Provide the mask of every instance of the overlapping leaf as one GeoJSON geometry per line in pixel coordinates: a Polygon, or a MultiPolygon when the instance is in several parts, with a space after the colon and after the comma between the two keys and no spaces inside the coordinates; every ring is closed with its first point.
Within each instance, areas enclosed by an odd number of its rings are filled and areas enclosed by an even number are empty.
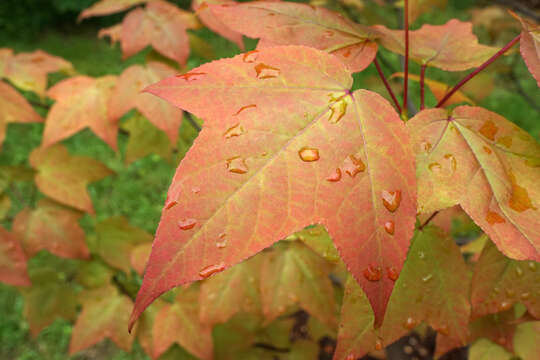
{"type": "Polygon", "coordinates": [[[348,267],[366,291],[380,321],[394,282],[386,273],[400,271],[413,229],[416,214],[414,166],[407,134],[402,121],[385,99],[368,91],[349,92],[352,81],[349,71],[334,57],[314,49],[298,46],[265,49],[206,64],[186,74],[167,79],[150,87],[149,91],[204,119],[205,127],[178,168],[170,189],[132,321],[159,295],[173,286],[205,278],[235,264],[309,224],[320,223],[326,226],[348,267]],[[227,247],[219,248],[220,234],[227,236],[227,247]]]}
{"type": "Polygon", "coordinates": [[[418,199],[420,212],[428,213],[454,205],[459,203],[467,213],[489,236],[503,253],[512,258],[520,260],[528,259],[540,261],[540,188],[537,183],[540,178],[540,145],[528,134],[504,118],[487,110],[476,107],[461,106],[453,110],[451,114],[441,109],[432,109],[421,112],[407,123],[412,137],[417,157],[418,199]]]}
{"type": "Polygon", "coordinates": [[[25,98],[10,86],[0,80],[0,149],[5,138],[8,124],[17,122],[19,123],[40,122],[44,120],[35,111],[25,98]]]}
{"type": "Polygon", "coordinates": [[[540,292],[540,263],[532,261],[518,261],[509,259],[499,252],[493,243],[488,242],[485,246],[483,251],[475,268],[472,284],[471,300],[473,307],[473,316],[481,316],[509,309],[516,302],[520,302],[526,306],[530,314],[540,320],[540,304],[537,299],[540,292]]]}
{"type": "Polygon", "coordinates": [[[227,3],[220,5],[209,5],[215,16],[229,28],[252,38],[258,38],[276,45],[306,45],[334,54],[354,72],[360,71],[367,67],[374,59],[377,51],[377,46],[373,39],[377,36],[377,32],[368,27],[357,24],[345,18],[340,14],[321,7],[316,7],[305,4],[286,2],[253,2],[234,5],[227,3]]]}
{"type": "Polygon", "coordinates": [[[175,144],[178,136],[178,132],[182,119],[182,111],[168,103],[164,100],[147,93],[140,93],[144,88],[153,83],[175,74],[176,70],[162,63],[156,62],[149,62],[146,66],[134,65],[128,68],[119,76],[116,87],[111,97],[109,105],[109,114],[112,120],[117,120],[128,111],[133,108],[139,111],[158,128],[167,133],[171,143],[175,144]]]}
{"type": "Polygon", "coordinates": [[[96,181],[111,174],[111,170],[101,163],[91,158],[78,156],[73,156],[69,154],[67,148],[61,144],[57,144],[48,148],[38,148],[32,152],[29,159],[30,163],[38,172],[35,179],[36,184],[40,191],[46,195],[59,202],[70,206],[82,211],[93,213],[93,206],[86,189],[88,183],[96,181]]]}
{"type": "Polygon", "coordinates": [[[106,338],[110,338],[116,345],[125,351],[130,352],[135,335],[129,334],[126,330],[126,326],[128,319],[128,314],[125,310],[131,307],[133,303],[129,298],[124,295],[119,294],[114,286],[109,286],[88,291],[81,296],[82,300],[82,310],[77,319],[73,328],[69,349],[71,355],[90,347],[106,338]]]}
{"type": "Polygon", "coordinates": [[[520,52],[530,72],[536,80],[539,87],[540,87],[540,25],[524,19],[520,17],[516,14],[512,13],[514,17],[518,18],[522,25],[523,29],[521,33],[520,44],[520,52]]]}
{"type": "Polygon", "coordinates": [[[101,16],[108,15],[119,12],[124,11],[134,6],[151,1],[152,0],[100,0],[88,8],[82,11],[78,18],[79,21],[83,19],[95,16],[101,16]]]}
{"type": "Polygon", "coordinates": [[[104,34],[110,35],[113,34],[112,39],[119,39],[121,46],[124,59],[130,57],[150,45],[157,51],[164,56],[174,60],[181,65],[185,64],[189,55],[189,41],[186,29],[193,26],[192,15],[167,2],[159,0],[153,0],[147,4],[145,8],[137,8],[128,13],[121,24],[100,32],[100,36],[104,34]]]}
{"type": "Polygon", "coordinates": [[[27,260],[18,240],[14,235],[2,227],[0,227],[0,282],[16,286],[30,286],[31,284],[27,271],[27,260]]]}
{"type": "Polygon", "coordinates": [[[480,339],[473,344],[470,349],[469,354],[469,360],[512,360],[513,355],[503,348],[496,344],[486,339],[480,339]]]}
{"type": "Polygon", "coordinates": [[[533,359],[540,358],[540,322],[530,322],[526,323],[520,324],[517,328],[514,338],[514,346],[516,354],[523,359],[533,359]]]}
{"type": "Polygon", "coordinates": [[[129,164],[138,159],[153,153],[159,155],[162,159],[170,160],[172,151],[171,143],[166,134],[158,129],[140,114],[136,114],[125,122],[121,127],[125,130],[129,132],[129,138],[125,154],[125,162],[129,164]]]}
{"type": "Polygon", "coordinates": [[[230,0],[212,0],[208,1],[204,0],[194,0],[192,3],[192,7],[203,24],[213,31],[236,44],[242,51],[244,48],[242,34],[232,30],[222,23],[220,19],[215,16],[208,6],[208,4],[227,4],[225,5],[235,4],[235,2],[230,0]]]}
{"type": "MultiPolygon", "coordinates": [[[[452,87],[444,83],[432,79],[424,78],[425,84],[430,90],[438,102],[452,89],[452,87]]],[[[465,102],[469,104],[474,105],[474,101],[469,98],[462,92],[458,90],[447,100],[445,101],[444,106],[447,107],[456,104],[465,102]]],[[[420,81],[420,76],[413,74],[409,74],[408,77],[411,80],[418,82],[420,81]]],[[[404,73],[399,72],[392,75],[392,77],[404,77],[404,73]]]]}
{"type": "Polygon", "coordinates": [[[62,58],[51,55],[41,50],[37,50],[30,53],[20,53],[15,55],[11,49],[3,48],[0,51],[0,78],[6,78],[18,88],[25,90],[33,91],[40,95],[44,96],[47,85],[47,74],[62,71],[69,73],[73,72],[72,64],[62,58]]]}
{"type": "Polygon", "coordinates": [[[78,222],[83,213],[58,205],[49,200],[41,200],[38,204],[37,208],[33,210],[26,208],[19,212],[13,222],[13,231],[19,238],[25,251],[28,256],[32,256],[39,251],[45,249],[58,256],[70,258],[87,258],[90,254],[85,242],[85,234],[78,222]]]}
{"type": "MultiPolygon", "coordinates": [[[[478,44],[478,39],[472,32],[472,24],[453,19],[442,25],[423,25],[420,29],[410,32],[410,58],[419,63],[449,71],[462,71],[479,66],[497,52],[497,48],[478,44]]],[[[373,27],[380,33],[380,41],[381,45],[392,51],[402,55],[405,54],[404,30],[391,30],[381,25],[373,27]]]]}
{"type": "Polygon", "coordinates": [[[138,274],[142,276],[146,267],[150,255],[151,249],[151,242],[145,243],[135,246],[131,251],[130,258],[130,262],[131,266],[138,274]]]}
{"type": "Polygon", "coordinates": [[[108,112],[108,104],[116,82],[116,76],[106,76],[96,79],[85,76],[77,76],[65,80],[57,84],[48,90],[48,95],[57,101],[48,112],[41,146],[47,147],[74,134],[87,127],[92,131],[112,148],[116,150],[118,125],[110,120],[108,112]]]}
{"type": "Polygon", "coordinates": [[[408,7],[409,23],[413,23],[419,16],[427,12],[432,11],[436,8],[440,10],[445,8],[447,4],[447,0],[410,0],[408,3],[408,7]]]}
{"type": "Polygon", "coordinates": [[[466,345],[468,340],[468,326],[470,307],[468,302],[469,290],[467,283],[467,269],[459,249],[452,239],[441,230],[430,225],[417,233],[413,240],[402,272],[396,282],[396,286],[389,302],[382,327],[375,332],[373,328],[373,317],[371,312],[366,312],[364,296],[360,289],[351,283],[347,285],[341,316],[342,320],[338,337],[338,346],[336,352],[336,359],[346,359],[349,354],[359,357],[375,349],[391,344],[424,321],[439,332],[439,337],[447,338],[455,346],[466,345]]]}
{"type": "Polygon", "coordinates": [[[211,325],[225,322],[238,312],[252,313],[257,315],[261,315],[261,298],[260,294],[261,280],[260,276],[262,257],[256,256],[206,280],[201,284],[200,295],[200,319],[202,323],[211,325]]]}
{"type": "Polygon", "coordinates": [[[199,320],[199,290],[195,287],[191,287],[178,294],[174,303],[164,305],[155,316],[153,328],[153,341],[154,356],[157,358],[167,350],[173,343],[177,343],[201,359],[206,360],[212,359],[213,355],[213,347],[211,326],[202,324],[199,320]]]}
{"type": "Polygon", "coordinates": [[[108,264],[129,274],[131,267],[130,258],[131,252],[137,245],[152,242],[152,236],[144,230],[131,226],[125,217],[117,216],[99,222],[96,226],[96,237],[95,241],[92,245],[92,250],[101,256],[108,264]]]}

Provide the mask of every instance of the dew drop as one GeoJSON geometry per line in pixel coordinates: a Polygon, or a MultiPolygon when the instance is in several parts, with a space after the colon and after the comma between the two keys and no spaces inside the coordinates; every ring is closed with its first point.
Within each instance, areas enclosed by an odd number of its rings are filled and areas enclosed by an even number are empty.
{"type": "Polygon", "coordinates": [[[233,116],[237,116],[242,112],[248,109],[252,108],[256,108],[258,106],[255,104],[249,104],[251,105],[246,105],[241,107],[234,115],[233,113],[233,116]]]}
{"type": "Polygon", "coordinates": [[[260,63],[254,67],[257,75],[257,78],[262,79],[276,78],[280,74],[280,70],[278,69],[262,63],[260,63]]]}
{"type": "Polygon", "coordinates": [[[429,282],[433,277],[433,275],[431,274],[429,274],[427,275],[423,277],[422,276],[422,281],[425,282],[429,282]]]}
{"type": "Polygon", "coordinates": [[[334,32],[329,30],[325,30],[327,31],[324,31],[324,35],[327,37],[332,37],[334,36],[334,32]]]}
{"type": "Polygon", "coordinates": [[[437,330],[439,333],[445,336],[448,336],[450,332],[449,333],[449,329],[447,325],[444,325],[440,327],[437,330]]]}
{"type": "Polygon", "coordinates": [[[391,212],[394,212],[399,208],[401,200],[401,191],[399,190],[391,191],[383,190],[382,193],[382,201],[387,210],[391,212]]]}
{"type": "Polygon", "coordinates": [[[382,276],[382,271],[380,267],[375,267],[371,265],[369,265],[363,272],[364,277],[369,281],[375,282],[380,280],[382,276]]]}
{"type": "Polygon", "coordinates": [[[487,154],[491,154],[492,152],[492,150],[487,146],[483,146],[483,149],[487,154]]]}
{"type": "Polygon", "coordinates": [[[443,169],[442,168],[441,164],[437,162],[433,162],[428,165],[428,169],[433,172],[436,173],[441,173],[439,172],[443,169]]]}
{"type": "Polygon", "coordinates": [[[225,234],[223,233],[219,235],[219,238],[221,241],[216,242],[216,247],[220,249],[222,249],[226,247],[227,245],[227,239],[225,239],[225,234]]]}
{"type": "Polygon", "coordinates": [[[178,221],[178,225],[181,230],[187,230],[191,229],[195,226],[197,222],[195,219],[191,218],[187,218],[178,221]]]}
{"type": "Polygon", "coordinates": [[[166,203],[165,208],[166,209],[168,210],[172,208],[177,205],[177,202],[175,201],[170,201],[166,203]]]}
{"type": "Polygon", "coordinates": [[[220,264],[211,265],[204,268],[199,271],[199,275],[204,278],[207,278],[216,273],[223,271],[225,268],[225,264],[223,263],[218,263],[220,264]]]}
{"type": "Polygon", "coordinates": [[[377,350],[378,351],[383,349],[383,345],[381,339],[377,339],[375,343],[375,350],[377,350]]]}
{"type": "Polygon", "coordinates": [[[388,234],[393,235],[395,231],[395,225],[394,221],[390,220],[386,222],[385,221],[384,228],[385,230],[388,234]]]}
{"type": "Polygon", "coordinates": [[[192,190],[193,193],[196,194],[200,193],[201,189],[198,187],[193,187],[192,190]]]}
{"type": "Polygon", "coordinates": [[[425,253],[422,251],[421,250],[418,254],[419,258],[421,259],[425,259],[425,253]]]}
{"type": "Polygon", "coordinates": [[[522,269],[518,266],[516,266],[515,271],[518,277],[522,277],[523,275],[524,274],[522,269]]]}
{"type": "Polygon", "coordinates": [[[349,155],[345,160],[343,166],[344,171],[345,171],[349,176],[354,178],[357,174],[364,171],[366,167],[362,160],[354,155],[349,155]]]}
{"type": "Polygon", "coordinates": [[[348,104],[346,100],[342,99],[331,106],[329,107],[330,111],[329,118],[328,116],[328,121],[333,124],[337,123],[345,116],[348,104]]]}
{"type": "Polygon", "coordinates": [[[411,317],[408,317],[406,320],[405,324],[404,322],[404,327],[410,330],[411,330],[416,327],[417,323],[415,319],[411,317]]]}
{"type": "Polygon", "coordinates": [[[243,55],[242,60],[246,63],[252,63],[256,61],[257,60],[259,51],[258,50],[255,50],[247,52],[243,55]]]}
{"type": "Polygon", "coordinates": [[[445,154],[444,157],[445,160],[450,163],[450,169],[453,171],[451,172],[455,172],[455,171],[457,167],[457,162],[455,156],[451,154],[445,154]]]}
{"type": "Polygon", "coordinates": [[[347,58],[351,55],[351,49],[349,46],[342,55],[347,58]]]}
{"type": "Polygon", "coordinates": [[[238,123],[237,123],[231,127],[224,133],[224,137],[227,139],[230,139],[228,138],[239,136],[245,133],[245,131],[243,127],[238,123]]]}
{"type": "Polygon", "coordinates": [[[239,174],[243,174],[247,172],[248,170],[247,164],[243,158],[237,156],[229,159],[227,159],[227,164],[226,164],[228,171],[234,173],[239,174]]]}
{"type": "Polygon", "coordinates": [[[318,149],[307,147],[302,147],[298,152],[299,156],[303,161],[307,162],[311,162],[319,160],[319,153],[318,149]]]}
{"type": "Polygon", "coordinates": [[[536,271],[537,267],[537,264],[535,262],[531,261],[529,261],[528,264],[528,268],[532,271],[536,271]]]}
{"type": "Polygon", "coordinates": [[[507,288],[505,290],[506,295],[511,298],[512,297],[515,295],[515,291],[513,289],[507,288]]]}
{"type": "Polygon", "coordinates": [[[354,354],[349,354],[346,358],[345,360],[355,360],[356,358],[354,354]]]}
{"type": "Polygon", "coordinates": [[[494,141],[495,134],[497,133],[498,129],[494,122],[490,120],[487,120],[478,131],[485,137],[490,140],[494,141]]]}
{"type": "Polygon", "coordinates": [[[506,220],[497,213],[488,210],[486,217],[486,221],[490,224],[493,225],[499,223],[504,223],[505,221],[506,220]]]}
{"type": "Polygon", "coordinates": [[[327,181],[332,182],[337,182],[341,179],[342,175],[340,168],[336,168],[336,169],[331,175],[326,178],[327,181]]]}
{"type": "Polygon", "coordinates": [[[399,271],[394,267],[390,267],[388,268],[387,269],[387,276],[390,280],[395,281],[398,279],[399,275],[399,271]]]}
{"type": "Polygon", "coordinates": [[[504,311],[508,310],[512,307],[512,303],[508,301],[504,301],[500,303],[499,307],[499,311],[504,311]]]}
{"type": "Polygon", "coordinates": [[[521,294],[520,297],[521,300],[525,300],[529,299],[530,295],[530,293],[529,292],[525,292],[521,294]]]}
{"type": "Polygon", "coordinates": [[[424,142],[421,142],[420,146],[422,150],[422,151],[427,152],[429,152],[431,150],[432,146],[432,144],[426,141],[422,141],[424,142]]]}
{"type": "Polygon", "coordinates": [[[494,287],[493,291],[498,294],[499,292],[500,294],[500,289],[498,287],[494,287]]]}
{"type": "Polygon", "coordinates": [[[181,75],[177,75],[177,77],[185,80],[186,81],[190,81],[197,80],[201,77],[207,74],[203,72],[189,72],[181,75]]]}

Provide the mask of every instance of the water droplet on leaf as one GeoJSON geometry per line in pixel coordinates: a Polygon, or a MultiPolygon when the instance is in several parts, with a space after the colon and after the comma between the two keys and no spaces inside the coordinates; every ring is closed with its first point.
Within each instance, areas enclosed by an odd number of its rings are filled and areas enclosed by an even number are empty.
{"type": "Polygon", "coordinates": [[[211,265],[204,268],[199,271],[199,275],[204,278],[207,278],[212,275],[219,272],[223,271],[225,268],[225,264],[223,263],[218,263],[220,264],[211,265]]]}
{"type": "Polygon", "coordinates": [[[385,222],[384,227],[385,230],[388,234],[393,235],[395,230],[395,226],[394,221],[390,220],[390,221],[385,222]]]}
{"type": "Polygon", "coordinates": [[[189,72],[181,75],[177,75],[177,78],[180,78],[185,80],[186,81],[190,81],[197,80],[201,77],[207,74],[203,72],[189,72]]]}
{"type": "Polygon", "coordinates": [[[523,271],[518,265],[515,269],[516,274],[520,277],[523,276],[523,271]]]}
{"type": "Polygon", "coordinates": [[[521,300],[525,300],[529,299],[530,295],[530,293],[526,292],[522,293],[520,296],[521,300]]]}
{"type": "Polygon", "coordinates": [[[257,60],[259,51],[258,50],[255,50],[247,52],[243,55],[242,60],[246,63],[252,63],[256,61],[257,60]]]}
{"type": "Polygon", "coordinates": [[[299,155],[301,159],[302,160],[306,162],[311,162],[319,160],[319,153],[318,149],[307,147],[302,147],[298,152],[299,155]]]}
{"type": "Polygon", "coordinates": [[[247,172],[248,171],[248,167],[244,159],[240,157],[237,157],[239,156],[228,159],[227,158],[227,163],[226,165],[228,170],[233,173],[239,174],[243,174],[247,172]]]}
{"type": "Polygon", "coordinates": [[[399,190],[391,191],[383,190],[382,193],[382,198],[383,204],[389,212],[394,212],[399,208],[401,200],[401,191],[399,190]]]}
{"type": "Polygon", "coordinates": [[[404,327],[410,330],[411,330],[416,327],[417,323],[415,319],[411,317],[408,317],[405,322],[404,327]]]}
{"type": "Polygon", "coordinates": [[[512,303],[508,301],[504,301],[500,303],[499,308],[500,311],[504,311],[508,310],[512,307],[512,303]]]}
{"type": "Polygon", "coordinates": [[[430,151],[432,147],[431,143],[430,143],[426,141],[422,141],[420,145],[421,149],[425,152],[429,152],[430,151]]]}
{"type": "Polygon", "coordinates": [[[531,261],[529,261],[528,264],[528,268],[532,271],[536,271],[537,267],[537,264],[535,262],[531,261]]]}
{"type": "Polygon", "coordinates": [[[190,218],[186,218],[179,221],[178,220],[178,225],[180,229],[184,230],[188,230],[193,228],[196,224],[198,222],[194,219],[190,218]]]}
{"type": "Polygon", "coordinates": [[[418,254],[419,258],[421,259],[425,259],[425,253],[422,251],[421,250],[418,254]]]}
{"type": "Polygon", "coordinates": [[[433,275],[431,274],[429,274],[427,275],[423,277],[422,276],[422,281],[424,282],[428,282],[432,279],[433,275]]]}
{"type": "Polygon", "coordinates": [[[238,123],[237,123],[231,127],[224,133],[224,137],[227,139],[230,139],[228,138],[239,136],[245,133],[245,131],[243,127],[238,123]]]}
{"type": "Polygon", "coordinates": [[[390,280],[395,281],[397,280],[399,276],[399,272],[396,268],[392,266],[392,267],[387,268],[387,275],[390,280]]]}
{"type": "Polygon", "coordinates": [[[342,174],[340,168],[336,168],[336,169],[331,175],[326,178],[327,181],[332,182],[336,182],[340,180],[342,176],[342,174]]]}
{"type": "Polygon", "coordinates": [[[349,155],[345,160],[343,166],[344,171],[349,175],[349,176],[354,178],[357,174],[364,171],[366,167],[362,160],[354,155],[349,155]]]}
{"type": "Polygon", "coordinates": [[[194,194],[197,194],[202,190],[198,187],[194,187],[193,186],[192,191],[194,194]]]}
{"type": "Polygon", "coordinates": [[[329,123],[335,124],[339,122],[343,116],[345,116],[348,104],[346,100],[344,99],[343,99],[329,106],[330,112],[328,119],[329,123]]]}
{"type": "Polygon", "coordinates": [[[249,105],[243,106],[232,116],[237,116],[242,112],[245,110],[252,108],[256,108],[258,106],[255,104],[251,104],[249,105]]]}
{"type": "Polygon", "coordinates": [[[363,272],[364,277],[369,281],[375,282],[380,280],[382,276],[382,271],[380,267],[375,267],[371,265],[369,265],[363,272]]]}
{"type": "Polygon", "coordinates": [[[280,75],[280,71],[278,68],[272,67],[268,65],[261,63],[260,63],[254,67],[257,75],[257,78],[261,79],[265,79],[274,78],[280,75]]]}
{"type": "Polygon", "coordinates": [[[375,350],[377,350],[378,351],[383,349],[383,345],[381,339],[377,339],[375,343],[375,350]]]}

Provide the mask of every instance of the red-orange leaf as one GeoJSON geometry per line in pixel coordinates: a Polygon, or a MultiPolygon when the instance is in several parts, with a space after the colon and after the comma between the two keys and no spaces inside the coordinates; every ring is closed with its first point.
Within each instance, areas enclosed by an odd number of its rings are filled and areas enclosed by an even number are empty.
{"type": "Polygon", "coordinates": [[[540,188],[537,183],[540,178],[540,146],[530,135],[499,115],[478,107],[461,106],[455,109],[449,114],[447,110],[433,109],[422,111],[407,123],[412,137],[417,157],[418,198],[420,213],[430,213],[459,203],[467,213],[490,237],[501,251],[511,258],[521,260],[528,259],[540,261],[540,188]]]}
{"type": "Polygon", "coordinates": [[[474,269],[471,294],[471,300],[473,307],[473,316],[481,316],[506,310],[512,307],[514,303],[519,302],[525,305],[531,315],[540,319],[540,303],[538,299],[540,292],[540,263],[532,261],[518,261],[510,259],[501,254],[493,244],[488,242],[485,246],[481,255],[474,269]]]}
{"type": "Polygon", "coordinates": [[[39,202],[37,207],[34,211],[27,208],[21,211],[14,220],[13,225],[13,230],[21,240],[25,252],[31,257],[40,250],[45,249],[58,256],[70,258],[87,258],[90,254],[85,242],[85,234],[78,221],[82,213],[61,206],[49,200],[44,199],[39,202]]]}
{"type": "Polygon", "coordinates": [[[540,25],[531,22],[520,17],[513,12],[512,15],[520,20],[523,28],[520,41],[520,52],[530,72],[536,80],[539,87],[540,87],[540,25]]]}
{"type": "Polygon", "coordinates": [[[73,71],[72,64],[62,58],[51,55],[41,50],[37,50],[30,53],[20,53],[15,56],[11,49],[4,48],[0,50],[0,78],[6,78],[17,87],[24,90],[34,91],[40,95],[45,95],[45,91],[47,84],[47,74],[60,71],[69,72],[73,71]]]}
{"type": "Polygon", "coordinates": [[[208,4],[235,4],[235,2],[230,0],[194,0],[192,3],[192,7],[203,24],[213,31],[236,44],[241,50],[244,50],[243,38],[241,34],[228,28],[220,19],[215,16],[208,6],[208,4]]]}
{"type": "Polygon", "coordinates": [[[134,336],[129,334],[125,329],[128,319],[128,313],[126,310],[132,306],[132,301],[124,295],[119,294],[114,286],[105,287],[88,291],[81,296],[82,300],[82,311],[79,315],[73,327],[69,350],[71,355],[90,347],[106,338],[110,338],[116,345],[125,351],[130,352],[134,338],[134,336]]]}
{"type": "Polygon", "coordinates": [[[186,29],[190,24],[186,22],[186,18],[184,12],[172,4],[163,1],[155,0],[148,4],[145,8],[137,8],[130,12],[124,19],[122,23],[121,45],[124,58],[130,57],[150,45],[157,51],[163,55],[176,61],[181,65],[185,64],[189,55],[189,40],[187,34],[186,29]]]}
{"type": "MultiPolygon", "coordinates": [[[[432,26],[434,25],[423,25],[420,29],[410,32],[410,58],[419,63],[439,68],[448,71],[461,71],[476,67],[480,65],[498,51],[499,49],[479,44],[477,38],[472,32],[472,24],[452,19],[444,25],[432,26]]],[[[404,55],[405,51],[404,38],[404,30],[391,30],[383,26],[375,26],[375,29],[379,31],[381,35],[380,42],[383,46],[396,53],[404,55]]]]}
{"type": "Polygon", "coordinates": [[[172,144],[176,143],[178,135],[178,130],[182,120],[182,111],[161,99],[146,93],[140,93],[144,88],[153,83],[175,74],[176,70],[162,63],[156,62],[150,62],[144,67],[140,65],[134,65],[128,68],[119,76],[116,87],[109,103],[109,113],[112,120],[117,120],[128,111],[133,108],[138,110],[157,127],[167,133],[172,144]]]}
{"type": "Polygon", "coordinates": [[[82,11],[78,18],[79,21],[83,19],[95,16],[103,16],[108,15],[119,12],[124,11],[136,5],[150,1],[152,0],[102,0],[95,3],[88,8],[82,11]]]}
{"type": "Polygon", "coordinates": [[[199,320],[199,303],[198,305],[199,292],[197,288],[193,286],[180,292],[176,298],[174,303],[163,306],[155,316],[153,328],[153,347],[155,359],[164,353],[173,343],[177,343],[193,354],[204,360],[212,359],[213,355],[212,329],[211,326],[201,324],[199,320]]]}
{"type": "Polygon", "coordinates": [[[9,232],[1,226],[0,228],[0,282],[16,286],[30,286],[31,284],[27,271],[27,259],[15,235],[9,232]]]}
{"type": "Polygon", "coordinates": [[[115,150],[118,139],[116,139],[118,127],[116,123],[111,121],[108,114],[108,105],[116,80],[116,76],[106,76],[96,79],[85,76],[76,76],[63,81],[48,90],[48,95],[57,101],[48,112],[42,143],[42,147],[47,147],[76,133],[83,129],[88,127],[99,137],[115,150]]]}
{"type": "Polygon", "coordinates": [[[333,54],[350,67],[351,71],[356,72],[365,69],[373,60],[377,51],[377,44],[371,40],[376,36],[376,32],[365,26],[357,24],[345,18],[340,14],[326,9],[305,4],[286,2],[264,2],[260,1],[234,5],[227,3],[223,5],[208,5],[216,17],[231,29],[250,37],[270,42],[275,45],[304,45],[316,48],[333,54]]]}
{"type": "Polygon", "coordinates": [[[364,288],[380,322],[394,282],[386,274],[386,268],[401,269],[412,233],[416,214],[414,165],[406,129],[389,103],[377,94],[363,90],[352,93],[348,90],[352,83],[351,74],[337,58],[315,49],[299,46],[269,48],[206,64],[186,74],[164,80],[148,90],[205,120],[203,130],[178,168],[169,192],[143,283],[132,318],[132,322],[159,295],[174,286],[202,279],[231,266],[310,224],[320,223],[326,226],[349,269],[364,288]],[[217,248],[222,232],[228,237],[227,247],[217,248]],[[392,223],[394,231],[385,230],[385,224],[392,223]]]}
{"type": "Polygon", "coordinates": [[[76,156],[71,156],[63,145],[59,144],[45,149],[39,148],[33,151],[29,158],[30,163],[38,172],[35,179],[37,187],[46,195],[59,202],[73,207],[82,211],[93,213],[93,208],[91,200],[86,190],[87,184],[101,179],[111,174],[111,170],[101,163],[91,158],[76,156]]]}
{"type": "Polygon", "coordinates": [[[38,122],[44,121],[34,110],[24,97],[6,83],[0,81],[0,149],[5,137],[8,123],[21,122],[19,123],[38,122]]]}

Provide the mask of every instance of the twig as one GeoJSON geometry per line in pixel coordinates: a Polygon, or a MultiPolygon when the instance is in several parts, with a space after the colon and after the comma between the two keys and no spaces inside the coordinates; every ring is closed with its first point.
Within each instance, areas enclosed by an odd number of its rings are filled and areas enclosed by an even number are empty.
{"type": "Polygon", "coordinates": [[[540,22],[540,14],[537,13],[530,9],[524,5],[520,4],[518,1],[514,0],[495,0],[493,1],[497,3],[513,9],[513,10],[535,20],[536,22],[540,22]]]}
{"type": "Polygon", "coordinates": [[[419,230],[423,230],[424,227],[428,225],[439,212],[440,211],[435,211],[424,223],[420,225],[419,230]]]}
{"type": "Polygon", "coordinates": [[[404,19],[405,41],[405,48],[404,71],[404,80],[403,101],[402,110],[405,116],[407,115],[408,86],[409,57],[409,19],[408,4],[408,0],[404,0],[404,19]]]}
{"type": "Polygon", "coordinates": [[[201,127],[199,125],[195,120],[191,114],[187,112],[185,112],[185,117],[186,119],[192,126],[194,128],[199,132],[201,131],[201,127]]]}
{"type": "Polygon", "coordinates": [[[439,102],[435,107],[442,107],[447,100],[464,85],[475,76],[480,72],[486,68],[498,58],[501,56],[520,40],[521,34],[517,36],[506,45],[489,59],[463,79],[448,92],[439,102]]]}
{"type": "Polygon", "coordinates": [[[398,111],[400,114],[402,110],[396,97],[387,80],[384,75],[380,66],[376,58],[375,57],[374,62],[379,75],[385,86],[395,105],[398,111]]]}
{"type": "Polygon", "coordinates": [[[51,105],[44,104],[42,103],[27,99],[27,100],[32,106],[39,107],[43,109],[48,110],[51,108],[51,105]]]}
{"type": "Polygon", "coordinates": [[[425,73],[427,65],[426,64],[422,64],[421,68],[420,77],[420,110],[423,110],[425,107],[425,73]]]}

